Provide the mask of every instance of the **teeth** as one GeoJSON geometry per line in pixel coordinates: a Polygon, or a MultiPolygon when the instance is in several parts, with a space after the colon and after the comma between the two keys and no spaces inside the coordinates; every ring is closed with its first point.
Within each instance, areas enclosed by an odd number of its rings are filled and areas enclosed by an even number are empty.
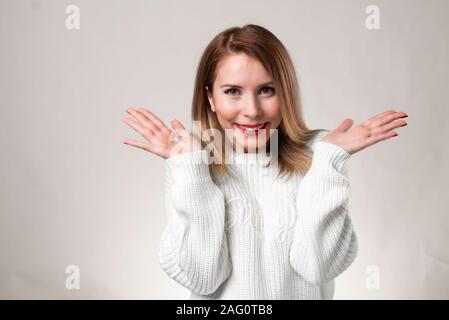
{"type": "Polygon", "coordinates": [[[242,126],[238,126],[246,130],[251,131],[255,131],[261,129],[264,125],[264,124],[260,126],[255,128],[250,128],[242,126]]]}

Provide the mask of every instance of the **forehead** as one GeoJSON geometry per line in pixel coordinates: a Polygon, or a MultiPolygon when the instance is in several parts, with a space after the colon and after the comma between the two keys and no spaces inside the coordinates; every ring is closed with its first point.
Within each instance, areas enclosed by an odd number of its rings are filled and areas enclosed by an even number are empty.
{"type": "Polygon", "coordinates": [[[219,86],[223,84],[228,84],[239,85],[243,87],[248,86],[257,86],[263,83],[272,81],[272,78],[260,61],[243,53],[238,54],[233,54],[228,56],[220,61],[217,66],[215,83],[219,86]]]}

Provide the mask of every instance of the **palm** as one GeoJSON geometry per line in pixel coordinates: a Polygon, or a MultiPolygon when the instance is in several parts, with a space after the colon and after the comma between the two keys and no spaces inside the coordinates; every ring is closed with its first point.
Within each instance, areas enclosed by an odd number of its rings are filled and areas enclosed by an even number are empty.
{"type": "Polygon", "coordinates": [[[128,108],[127,112],[132,115],[135,119],[125,118],[122,120],[145,138],[144,142],[127,139],[123,143],[140,148],[155,154],[165,159],[175,155],[194,150],[200,150],[201,146],[179,121],[172,122],[172,126],[174,131],[168,128],[161,120],[148,110],[141,108],[128,108]]]}
{"type": "Polygon", "coordinates": [[[350,119],[345,119],[339,126],[321,139],[321,141],[332,143],[339,146],[347,151],[348,153],[353,154],[362,150],[367,147],[376,143],[398,135],[393,129],[407,125],[406,121],[398,121],[398,119],[409,117],[403,112],[397,112],[393,110],[389,110],[372,117],[363,123],[350,129],[354,121],[350,119]]]}

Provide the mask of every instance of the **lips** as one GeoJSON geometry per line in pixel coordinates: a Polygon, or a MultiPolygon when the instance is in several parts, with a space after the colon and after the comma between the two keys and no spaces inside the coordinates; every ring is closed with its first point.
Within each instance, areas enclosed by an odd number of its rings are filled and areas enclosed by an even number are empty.
{"type": "Polygon", "coordinates": [[[237,124],[236,122],[235,127],[238,129],[244,134],[249,135],[257,135],[259,131],[259,130],[263,129],[267,126],[268,122],[261,124],[237,124]]]}
{"type": "Polygon", "coordinates": [[[264,127],[266,123],[261,123],[263,124],[235,124],[238,126],[243,129],[253,130],[257,130],[262,128],[264,127]]]}
{"type": "Polygon", "coordinates": [[[238,125],[242,127],[255,128],[263,126],[266,123],[252,124],[243,124],[235,123],[238,125]]]}

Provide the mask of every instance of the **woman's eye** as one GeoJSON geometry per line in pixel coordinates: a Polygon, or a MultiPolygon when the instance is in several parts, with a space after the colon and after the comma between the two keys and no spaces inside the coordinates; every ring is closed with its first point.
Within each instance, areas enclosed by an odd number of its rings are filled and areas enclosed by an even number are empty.
{"type": "MultiPolygon", "coordinates": [[[[237,96],[240,94],[240,90],[236,88],[230,88],[226,90],[225,89],[224,93],[231,96],[237,96]]],[[[270,95],[274,94],[274,90],[275,91],[273,87],[270,87],[266,86],[268,87],[262,87],[260,90],[261,93],[267,95],[267,94],[270,95]]]]}
{"type": "Polygon", "coordinates": [[[225,90],[224,93],[232,96],[236,95],[236,94],[238,91],[238,89],[232,88],[225,90]]]}
{"type": "Polygon", "coordinates": [[[270,87],[264,87],[260,89],[262,93],[267,94],[267,93],[270,94],[274,93],[274,88],[270,87]]]}

